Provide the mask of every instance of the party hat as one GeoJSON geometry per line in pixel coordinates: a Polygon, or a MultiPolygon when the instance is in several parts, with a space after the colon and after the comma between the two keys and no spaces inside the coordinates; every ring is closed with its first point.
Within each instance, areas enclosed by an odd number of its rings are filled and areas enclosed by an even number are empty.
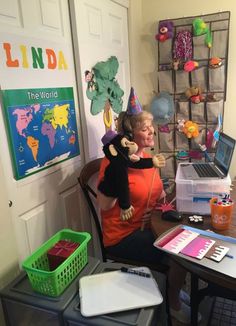
{"type": "Polygon", "coordinates": [[[127,114],[130,115],[135,115],[140,113],[141,111],[142,113],[142,107],[138,99],[133,87],[131,87],[128,103],[127,108],[127,114]]]}

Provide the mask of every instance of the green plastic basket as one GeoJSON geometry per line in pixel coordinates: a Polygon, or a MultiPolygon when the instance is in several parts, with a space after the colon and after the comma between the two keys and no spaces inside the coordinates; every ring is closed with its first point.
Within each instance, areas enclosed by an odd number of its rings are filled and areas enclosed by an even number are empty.
{"type": "Polygon", "coordinates": [[[78,274],[88,262],[87,248],[87,244],[91,237],[89,233],[83,232],[76,232],[69,229],[63,229],[57,233],[41,246],[30,256],[23,262],[22,266],[26,271],[33,289],[38,292],[53,297],[59,296],[78,274]],[[80,243],[79,247],[61,264],[54,270],[50,271],[48,259],[47,255],[47,251],[55,245],[59,240],[69,240],[80,243]]]}

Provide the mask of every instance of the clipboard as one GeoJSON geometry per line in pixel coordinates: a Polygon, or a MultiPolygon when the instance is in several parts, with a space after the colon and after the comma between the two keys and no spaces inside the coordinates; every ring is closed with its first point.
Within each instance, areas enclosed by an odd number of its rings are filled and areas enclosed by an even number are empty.
{"type": "MultiPolygon", "coordinates": [[[[162,304],[163,298],[155,280],[153,277],[148,278],[137,275],[122,272],[118,270],[115,271],[85,276],[81,278],[79,282],[80,304],[81,314],[86,317],[90,317],[94,316],[140,308],[162,304]]],[[[133,268],[134,269],[151,274],[150,270],[146,267],[133,268]]]]}

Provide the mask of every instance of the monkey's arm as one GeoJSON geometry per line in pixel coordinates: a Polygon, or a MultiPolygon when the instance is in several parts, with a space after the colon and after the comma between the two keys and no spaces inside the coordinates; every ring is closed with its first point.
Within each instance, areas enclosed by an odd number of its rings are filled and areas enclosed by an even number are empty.
{"type": "Polygon", "coordinates": [[[130,168],[143,169],[151,168],[153,167],[160,168],[165,166],[165,158],[162,154],[159,154],[155,155],[151,158],[140,158],[140,160],[136,162],[130,162],[129,165],[130,168]]]}
{"type": "Polygon", "coordinates": [[[153,165],[153,161],[152,158],[140,158],[140,160],[136,162],[131,162],[130,160],[129,167],[131,168],[140,169],[144,169],[151,168],[155,165],[153,165]]]}

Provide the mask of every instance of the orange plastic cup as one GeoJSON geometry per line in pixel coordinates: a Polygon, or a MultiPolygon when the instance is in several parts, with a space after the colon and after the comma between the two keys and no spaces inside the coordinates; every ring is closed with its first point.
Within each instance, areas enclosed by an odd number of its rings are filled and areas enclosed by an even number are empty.
{"type": "Polygon", "coordinates": [[[217,204],[217,198],[213,198],[210,200],[211,214],[211,223],[213,227],[214,228],[218,230],[224,230],[229,229],[231,223],[234,206],[234,204],[233,202],[227,205],[221,205],[217,204]]]}

